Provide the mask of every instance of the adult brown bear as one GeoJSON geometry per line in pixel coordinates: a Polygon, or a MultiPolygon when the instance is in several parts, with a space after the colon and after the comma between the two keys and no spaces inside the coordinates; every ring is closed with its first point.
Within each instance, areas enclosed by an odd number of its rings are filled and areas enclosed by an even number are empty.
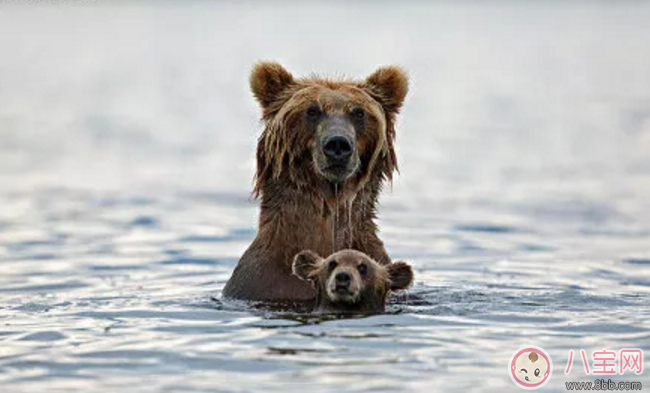
{"type": "Polygon", "coordinates": [[[407,93],[408,83],[406,74],[401,68],[393,66],[379,68],[363,81],[335,80],[317,77],[298,79],[277,63],[266,62],[255,65],[250,78],[251,90],[261,105],[265,127],[257,145],[257,169],[254,192],[262,200],[257,236],[243,255],[223,291],[225,297],[257,301],[305,301],[313,299],[316,293],[312,285],[291,274],[294,255],[307,248],[325,256],[347,247],[366,253],[381,264],[389,264],[390,260],[376,232],[376,202],[384,181],[391,179],[397,165],[394,148],[395,118],[407,93]]]}

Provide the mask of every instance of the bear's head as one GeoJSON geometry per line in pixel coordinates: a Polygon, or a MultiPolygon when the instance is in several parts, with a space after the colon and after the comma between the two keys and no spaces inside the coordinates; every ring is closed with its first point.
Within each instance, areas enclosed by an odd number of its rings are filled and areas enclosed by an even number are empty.
{"type": "Polygon", "coordinates": [[[251,89],[262,108],[265,129],[258,143],[257,154],[256,194],[261,194],[264,184],[270,180],[282,178],[282,186],[293,185],[300,188],[331,189],[328,185],[343,186],[357,190],[371,179],[392,179],[392,174],[397,168],[396,156],[393,145],[395,136],[395,118],[408,91],[407,75],[401,68],[394,66],[380,68],[362,81],[328,79],[317,77],[298,79],[279,64],[271,62],[261,62],[254,67],[250,79],[251,89]]]}
{"type": "Polygon", "coordinates": [[[387,297],[390,291],[398,291],[406,289],[412,284],[413,276],[411,266],[404,262],[396,262],[386,265],[381,265],[362,252],[347,249],[339,251],[326,258],[322,258],[311,250],[305,250],[295,255],[292,267],[293,274],[304,280],[312,281],[317,290],[317,308],[321,311],[364,313],[384,311],[387,297]]]}

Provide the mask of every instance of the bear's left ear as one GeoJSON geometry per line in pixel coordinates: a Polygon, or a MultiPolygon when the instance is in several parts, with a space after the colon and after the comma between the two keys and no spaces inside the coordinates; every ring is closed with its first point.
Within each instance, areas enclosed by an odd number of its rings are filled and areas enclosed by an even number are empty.
{"type": "Polygon", "coordinates": [[[263,109],[267,107],[276,100],[281,93],[295,82],[293,75],[278,63],[274,62],[260,62],[253,67],[250,78],[250,83],[251,89],[254,95],[260,103],[263,109]]]}
{"type": "Polygon", "coordinates": [[[367,89],[374,98],[381,103],[387,113],[397,113],[402,105],[408,91],[408,77],[406,72],[399,66],[386,66],[378,69],[368,77],[366,79],[362,86],[367,89]]]}
{"type": "Polygon", "coordinates": [[[412,284],[413,278],[413,272],[411,266],[405,262],[399,261],[401,262],[395,262],[387,265],[389,275],[390,285],[390,291],[396,291],[403,290],[407,288],[412,284]]]}
{"type": "Polygon", "coordinates": [[[303,250],[295,256],[292,266],[292,273],[303,280],[311,280],[310,275],[322,260],[320,256],[314,252],[310,250],[303,250]]]}

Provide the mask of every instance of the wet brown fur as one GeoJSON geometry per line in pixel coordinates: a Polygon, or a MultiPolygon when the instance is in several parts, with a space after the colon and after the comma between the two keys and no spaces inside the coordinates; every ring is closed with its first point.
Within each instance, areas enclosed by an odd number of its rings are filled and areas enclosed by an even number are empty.
{"type": "Polygon", "coordinates": [[[256,64],[251,75],[251,88],[262,107],[262,117],[265,127],[257,146],[257,170],[255,178],[254,194],[262,200],[257,237],[243,255],[224,290],[224,296],[240,299],[266,301],[306,301],[314,298],[316,294],[311,285],[291,275],[291,261],[300,250],[311,249],[323,256],[344,248],[352,248],[362,251],[381,264],[391,263],[382,243],[377,236],[376,215],[376,203],[384,181],[391,180],[397,164],[394,148],[395,130],[395,118],[407,92],[407,80],[405,72],[397,67],[380,68],[363,81],[338,80],[316,77],[296,79],[278,63],[264,63],[256,64]],[[339,186],[338,191],[318,173],[311,151],[315,142],[311,132],[305,130],[303,113],[312,102],[317,102],[324,111],[330,113],[344,113],[355,106],[361,106],[368,114],[363,133],[356,140],[360,157],[360,168],[353,176],[339,186]]]}

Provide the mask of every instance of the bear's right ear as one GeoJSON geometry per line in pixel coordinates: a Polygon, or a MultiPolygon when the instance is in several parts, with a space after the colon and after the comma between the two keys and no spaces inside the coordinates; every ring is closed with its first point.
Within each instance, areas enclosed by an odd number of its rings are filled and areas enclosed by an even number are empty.
{"type": "Polygon", "coordinates": [[[389,275],[390,285],[390,291],[397,291],[406,289],[412,284],[413,278],[413,272],[411,266],[405,262],[401,261],[390,263],[387,267],[389,275]]]}
{"type": "Polygon", "coordinates": [[[250,83],[251,89],[254,95],[260,103],[264,109],[277,99],[280,93],[290,86],[295,83],[294,76],[278,63],[274,62],[260,62],[253,67],[250,78],[250,83]]]}
{"type": "Polygon", "coordinates": [[[394,114],[398,112],[408,92],[408,76],[405,70],[398,66],[386,66],[378,69],[367,77],[363,85],[370,92],[372,96],[380,102],[386,112],[390,114],[394,114]]]}
{"type": "Polygon", "coordinates": [[[295,256],[293,261],[292,268],[293,274],[300,278],[304,280],[311,280],[310,274],[314,271],[318,265],[323,259],[317,254],[310,250],[303,250],[295,256]]]}

